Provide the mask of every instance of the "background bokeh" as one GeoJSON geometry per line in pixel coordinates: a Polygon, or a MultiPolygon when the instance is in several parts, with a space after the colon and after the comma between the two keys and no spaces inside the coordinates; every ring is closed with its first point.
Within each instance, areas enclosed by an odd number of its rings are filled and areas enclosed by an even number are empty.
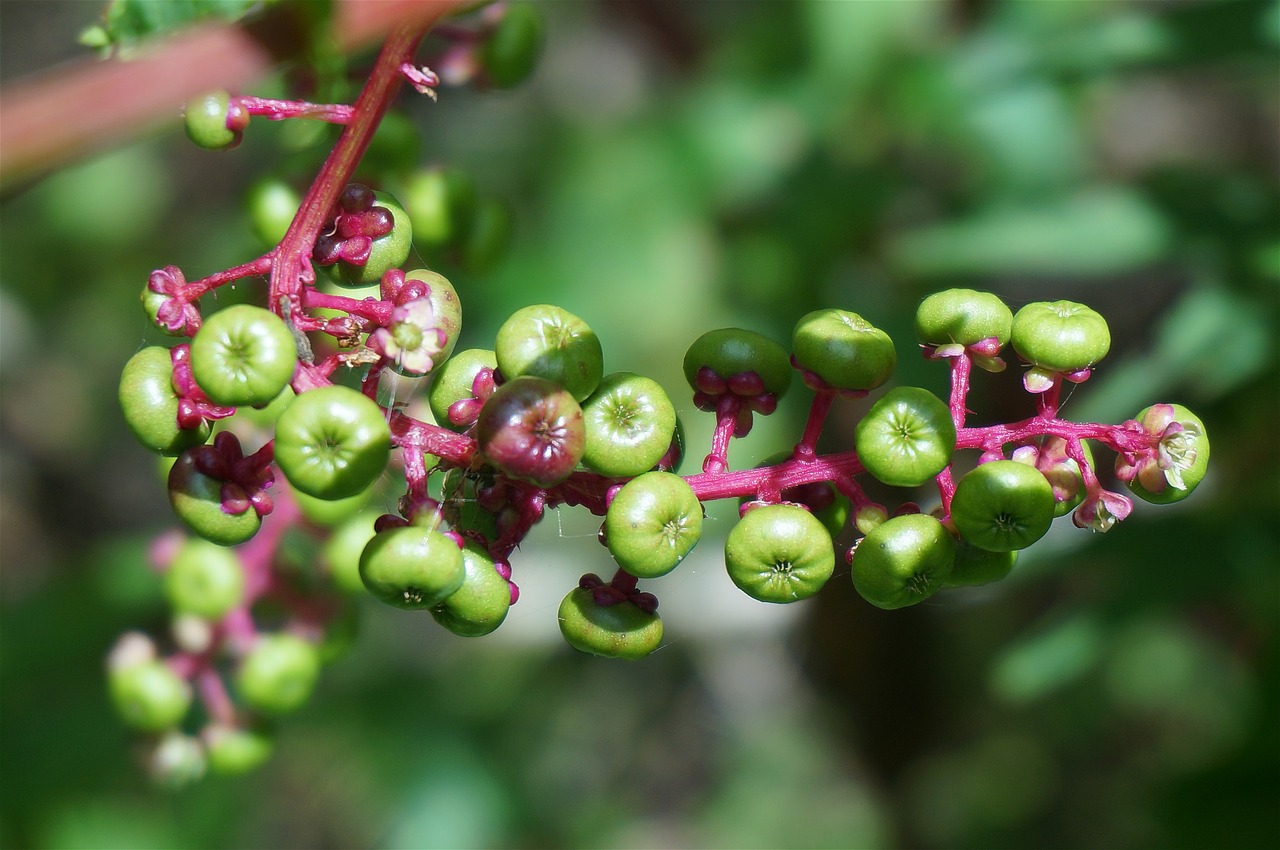
{"type": "MultiPolygon", "coordinates": [[[[958,284],[995,291],[1014,304],[1067,297],[1093,305],[1112,323],[1113,352],[1065,404],[1066,417],[1120,422],[1154,401],[1180,401],[1202,415],[1213,441],[1211,475],[1189,501],[1164,509],[1144,504],[1104,538],[1060,522],[999,586],[943,593],[917,608],[884,613],[860,601],[841,571],[816,600],[783,609],[748,601],[724,577],[718,548],[733,516],[720,505],[694,558],[652,587],[662,600],[667,645],[644,663],[603,662],[562,645],[554,607],[582,571],[609,570],[592,518],[567,509],[548,516],[513,564],[525,595],[497,635],[471,642],[369,600],[353,651],[327,669],[314,701],[282,725],[276,757],[255,774],[166,793],[150,787],[104,694],[103,654],[124,629],[167,630],[158,582],[145,565],[147,540],[173,524],[154,462],[129,436],[114,404],[119,368],[138,347],[154,341],[136,302],[150,269],[174,263],[196,278],[259,254],[241,202],[251,181],[272,173],[304,183],[322,148],[314,132],[257,121],[237,152],[211,155],[188,144],[174,119],[165,130],[9,191],[0,208],[0,840],[6,847],[1261,847],[1280,839],[1280,636],[1277,315],[1280,304],[1280,2],[670,2],[623,0],[603,3],[544,2],[547,48],[533,80],[510,93],[444,88],[439,103],[405,98],[402,124],[417,128],[418,149],[388,144],[390,161],[465,168],[485,193],[509,203],[516,223],[509,256],[491,269],[453,274],[466,310],[463,345],[487,347],[503,317],[525,303],[556,302],[588,320],[605,343],[607,369],[649,373],[672,391],[698,457],[711,425],[689,402],[678,368],[685,345],[705,329],[740,324],[786,340],[796,317],[821,305],[853,309],[889,331],[899,345],[899,381],[945,392],[945,370],[913,356],[912,310],[925,294],[958,284]]],[[[2,82],[83,52],[74,38],[99,12],[97,3],[0,2],[2,82]]],[[[808,401],[799,390],[732,452],[733,465],[749,465],[795,441],[808,401]]],[[[1013,371],[979,378],[970,403],[977,423],[1022,417],[1030,408],[1013,371]]],[[[860,404],[839,405],[823,437],[827,450],[847,449],[860,404]]],[[[283,93],[283,74],[252,91],[283,93]]]]}

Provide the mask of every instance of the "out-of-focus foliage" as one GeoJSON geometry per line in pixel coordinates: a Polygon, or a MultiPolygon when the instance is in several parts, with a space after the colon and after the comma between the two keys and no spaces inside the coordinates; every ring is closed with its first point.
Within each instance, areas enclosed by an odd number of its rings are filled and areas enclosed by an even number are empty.
{"type": "MultiPolygon", "coordinates": [[[[1111,322],[1114,350],[1064,407],[1070,418],[1121,421],[1154,401],[1181,401],[1201,415],[1214,439],[1213,469],[1194,497],[1172,508],[1143,507],[1103,538],[1059,524],[998,586],[945,593],[920,608],[885,613],[861,602],[841,574],[813,602],[781,609],[744,599],[724,576],[718,547],[734,512],[715,506],[703,542],[677,572],[655,583],[669,645],[642,664],[609,663],[579,655],[558,642],[554,606],[580,573],[607,568],[593,520],[568,509],[548,519],[513,563],[524,595],[499,633],[473,642],[449,636],[427,619],[368,604],[351,654],[327,667],[314,703],[281,726],[276,757],[253,775],[165,795],[150,788],[104,695],[103,654],[124,628],[167,629],[158,579],[145,567],[147,540],[172,524],[158,474],[114,410],[116,375],[134,350],[153,342],[136,300],[150,269],[174,263],[196,278],[261,252],[239,202],[253,181],[272,173],[302,188],[333,132],[313,124],[254,124],[241,149],[217,156],[192,149],[174,129],[23,187],[0,205],[0,582],[0,843],[16,847],[280,846],[1262,847],[1280,837],[1280,629],[1277,352],[1280,246],[1278,2],[780,2],[538,4],[547,17],[544,56],[530,84],[502,94],[442,88],[440,104],[408,97],[386,138],[387,187],[406,177],[393,136],[412,123],[422,136],[418,162],[467,170],[484,194],[510,203],[516,225],[510,257],[483,275],[449,267],[466,309],[461,347],[488,346],[504,317],[525,303],[556,302],[586,319],[603,339],[608,369],[646,372],[669,387],[695,447],[705,446],[711,424],[685,398],[678,355],[702,330],[740,324],[785,340],[796,317],[823,305],[854,310],[890,331],[900,347],[897,381],[945,392],[945,371],[911,356],[913,307],[928,293],[958,284],[997,292],[1014,304],[1065,297],[1090,304],[1111,322]]],[[[0,7],[4,79],[45,63],[52,33],[69,49],[99,6],[6,1],[0,7]]],[[[729,455],[746,467],[793,441],[804,420],[804,393],[796,392],[729,455]]],[[[1016,419],[1031,411],[1014,370],[975,381],[975,420],[1016,419]]],[[[832,417],[824,448],[848,449],[857,404],[832,417]]],[[[253,92],[278,96],[306,76],[282,73],[253,92]]],[[[258,296],[248,281],[227,297],[258,296]]]]}
{"type": "Polygon", "coordinates": [[[80,43],[90,47],[127,49],[147,39],[177,31],[186,26],[205,20],[234,21],[253,8],[264,5],[263,0],[167,0],[163,2],[150,2],[146,0],[111,0],[102,12],[100,23],[87,27],[80,35],[80,43]]]}

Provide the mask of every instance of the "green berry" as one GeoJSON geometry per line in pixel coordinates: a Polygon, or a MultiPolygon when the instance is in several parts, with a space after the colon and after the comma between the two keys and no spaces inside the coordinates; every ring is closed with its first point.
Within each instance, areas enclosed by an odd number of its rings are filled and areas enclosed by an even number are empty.
{"type": "Polygon", "coordinates": [[[945,583],[949,586],[972,586],[983,585],[1004,579],[1012,570],[1018,557],[1017,551],[993,552],[980,548],[961,538],[957,545],[953,568],[945,583]]]}
{"type": "Polygon", "coordinates": [[[1048,531],[1054,517],[1055,503],[1051,485],[1042,473],[1033,467],[1011,460],[997,460],[981,464],[958,481],[951,505],[951,519],[963,538],[981,548],[996,552],[1006,552],[1028,548],[1048,531]]]}
{"type": "Polygon", "coordinates": [[[672,473],[656,471],[640,475],[623,486],[615,495],[607,510],[604,525],[606,542],[611,554],[623,569],[639,578],[655,578],[670,572],[683,560],[700,540],[703,523],[703,508],[692,489],[684,479],[672,473]]]}
{"type": "Polygon", "coordinates": [[[510,88],[522,82],[531,72],[541,51],[543,39],[543,26],[540,13],[534,3],[510,3],[497,25],[483,44],[478,54],[488,82],[498,88],[510,88]]]}
{"type": "Polygon", "coordinates": [[[184,125],[188,138],[197,145],[208,150],[224,150],[232,148],[239,144],[243,132],[230,129],[228,123],[230,105],[230,95],[225,89],[207,93],[187,103],[184,112],[184,125]]]}
{"type": "Polygon", "coordinates": [[[243,775],[257,768],[269,758],[274,748],[274,736],[261,729],[214,724],[208,727],[201,733],[209,768],[212,773],[225,776],[243,775]]]}
{"type": "Polygon", "coordinates": [[[507,580],[497,572],[493,560],[482,546],[470,541],[462,551],[464,576],[461,586],[431,609],[432,616],[441,625],[454,634],[470,637],[487,635],[497,629],[505,619],[511,603],[511,587],[507,580]]]}
{"type": "Polygon", "coordinates": [[[383,472],[389,459],[391,440],[390,430],[381,407],[355,389],[334,385],[306,391],[297,397],[277,420],[274,458],[288,480],[297,490],[317,498],[333,500],[354,496],[372,485],[383,472]]]}
{"type": "Polygon", "coordinates": [[[906,487],[920,486],[936,476],[949,464],[956,445],[956,429],[947,405],[928,391],[913,387],[898,387],[889,391],[876,402],[858,424],[855,431],[855,445],[859,459],[865,469],[882,482],[895,486],[906,487]]]}
{"type": "Polygon", "coordinates": [[[421,526],[411,525],[388,530],[374,536],[366,546],[360,558],[359,573],[366,588],[379,600],[389,605],[408,610],[421,610],[434,608],[461,587],[465,577],[463,555],[457,544],[440,532],[421,526]]]}
{"type": "Polygon", "coordinates": [[[359,566],[362,553],[375,534],[375,523],[380,514],[372,509],[350,518],[335,528],[323,545],[321,552],[321,560],[327,567],[338,589],[347,594],[360,594],[366,592],[366,588],[360,576],[359,566]]]}
{"type": "Polygon", "coordinates": [[[468,349],[457,353],[434,371],[434,379],[428,395],[428,402],[437,424],[455,431],[465,431],[473,421],[459,424],[450,419],[450,408],[456,403],[473,397],[473,384],[478,373],[485,368],[492,370],[496,368],[496,358],[493,351],[482,349],[468,349]]]}
{"type": "Polygon", "coordinates": [[[890,337],[857,314],[839,309],[824,309],[805,314],[794,327],[792,348],[799,367],[814,373],[833,388],[844,390],[869,390],[886,383],[896,366],[896,351],[890,337]]]}
{"type": "Polygon", "coordinates": [[[186,714],[192,699],[191,689],[187,682],[162,661],[154,659],[131,664],[109,672],[110,693],[117,712],[128,726],[149,732],[158,732],[175,727],[186,714]]]}
{"type": "Polygon", "coordinates": [[[497,365],[507,380],[523,376],[534,376],[556,383],[568,390],[578,402],[594,393],[603,375],[603,356],[600,341],[588,325],[579,317],[554,305],[540,304],[522,308],[511,315],[498,331],[495,347],[497,365]]]}
{"type": "Polygon", "coordinates": [[[252,232],[263,246],[274,246],[283,240],[300,206],[302,198],[291,186],[280,180],[269,178],[257,182],[250,187],[246,200],[252,232]]]}
{"type": "Polygon", "coordinates": [[[337,264],[339,282],[348,287],[361,287],[378,283],[387,270],[401,266],[407,259],[413,247],[413,228],[408,214],[394,197],[387,193],[375,191],[375,206],[386,208],[392,214],[393,224],[391,230],[373,240],[368,258],[363,266],[340,260],[337,264]]]}
{"type": "Polygon", "coordinates": [[[199,538],[186,541],[177,552],[165,576],[165,591],[175,611],[194,615],[209,620],[218,620],[242,603],[245,586],[244,569],[239,557],[234,551],[199,538]]]}
{"type": "Polygon", "coordinates": [[[1035,367],[1044,371],[1068,373],[1091,367],[1109,353],[1110,337],[1107,322],[1100,314],[1084,305],[1068,301],[1030,303],[1021,308],[1013,318],[1011,334],[1013,347],[1021,357],[1035,367]]]}
{"type": "Polygon", "coordinates": [[[256,406],[268,404],[278,396],[291,380],[298,362],[297,345],[292,332],[279,317],[265,309],[249,305],[235,305],[215,313],[206,320],[191,342],[190,358],[192,373],[197,384],[215,404],[229,406],[256,406]]]}
{"type": "Polygon", "coordinates": [[[748,511],[729,533],[725,545],[726,566],[733,583],[750,596],[764,602],[787,603],[804,599],[816,594],[831,576],[834,568],[834,550],[832,540],[823,523],[805,509],[794,505],[779,504],[759,507],[748,511]]]}
{"type": "Polygon", "coordinates": [[[586,442],[582,461],[587,467],[606,476],[631,477],[652,469],[666,453],[674,436],[676,417],[674,408],[662,386],[651,379],[628,372],[617,372],[604,377],[595,392],[582,403],[586,442]]]}
{"type": "Polygon", "coordinates": [[[985,339],[995,338],[1002,347],[1010,338],[1013,315],[1008,306],[995,295],[970,289],[956,288],[933,294],[924,299],[918,307],[915,319],[916,337],[924,344],[938,346],[953,344],[966,346],[973,345],[985,339]]]}
{"type": "Polygon", "coordinates": [[[298,709],[310,698],[318,678],[320,667],[319,655],[314,645],[298,636],[287,633],[276,633],[260,637],[241,661],[236,680],[240,695],[248,706],[269,715],[287,714],[298,709]]]}
{"type": "Polygon", "coordinates": [[[851,570],[854,587],[861,596],[875,606],[886,609],[895,609],[919,603],[944,587],[953,570],[956,548],[955,539],[936,518],[925,514],[907,514],[891,518],[873,528],[858,544],[852,555],[851,570]]]}
{"type": "Polygon", "coordinates": [[[194,453],[198,448],[181,453],[169,470],[168,491],[170,503],[175,513],[189,529],[207,540],[222,546],[233,546],[246,541],[256,534],[262,522],[252,506],[237,515],[223,510],[221,489],[224,482],[206,475],[196,468],[194,453]]]}
{"type": "Polygon", "coordinates": [[[180,428],[177,422],[179,398],[172,385],[172,362],[169,349],[156,345],[139,350],[126,364],[121,376],[118,397],[126,422],[140,443],[148,449],[165,456],[176,456],[186,449],[203,444],[211,434],[211,426],[204,420],[195,428],[180,428]]]}
{"type": "MultiPolygon", "coordinates": [[[[1201,419],[1184,406],[1175,404],[1157,404],[1143,409],[1136,418],[1148,434],[1160,437],[1157,456],[1139,462],[1134,477],[1126,482],[1128,489],[1142,500],[1157,504],[1168,504],[1179,501],[1190,495],[1205,477],[1210,456],[1210,445],[1205,427],[1201,419]]],[[[1117,471],[1124,467],[1124,457],[1117,457],[1117,471]]]]}
{"type": "Polygon", "coordinates": [[[690,386],[697,391],[699,387],[699,371],[705,367],[726,382],[733,376],[748,372],[755,372],[763,382],[765,391],[781,398],[790,385],[792,373],[789,356],[779,344],[756,332],[738,328],[724,328],[707,332],[694,341],[686,352],[683,362],[683,371],[690,386]]]}
{"type": "Polygon", "coordinates": [[[606,606],[599,605],[594,600],[590,589],[577,587],[565,597],[558,610],[559,625],[566,642],[579,651],[610,658],[640,659],[650,654],[661,644],[663,633],[662,621],[656,612],[647,612],[628,601],[606,606]]]}

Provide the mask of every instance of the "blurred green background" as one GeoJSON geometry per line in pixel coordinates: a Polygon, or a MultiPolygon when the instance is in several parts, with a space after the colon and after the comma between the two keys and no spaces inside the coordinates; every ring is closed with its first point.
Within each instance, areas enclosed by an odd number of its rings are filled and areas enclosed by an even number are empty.
{"type": "MultiPolygon", "coordinates": [[[[1204,418],[1214,445],[1210,476],[1189,501],[1164,509],[1144,504],[1104,538],[1060,522],[1001,585],[943,594],[916,608],[884,613],[860,601],[842,571],[815,601],[781,609],[746,600],[723,575],[718,542],[732,522],[721,506],[691,561],[651,587],[662,599],[667,645],[644,663],[603,662],[562,645],[554,607],[583,571],[610,570],[591,517],[569,509],[548,516],[513,562],[524,596],[499,634],[470,642],[369,600],[353,652],[327,669],[314,701],[282,725],[275,759],[242,780],[210,779],[174,794],[152,789],[104,695],[103,654],[126,628],[168,629],[158,583],[144,564],[147,541],[173,523],[153,462],[128,434],[114,406],[119,368],[151,335],[136,301],[150,269],[175,263],[193,279],[259,254],[241,202],[251,181],[272,173],[304,183],[320,149],[314,130],[256,121],[239,151],[214,155],[193,148],[173,120],[167,130],[16,188],[0,207],[0,839],[5,847],[1017,847],[1254,848],[1280,841],[1280,635],[1277,315],[1280,304],[1280,5],[1275,2],[545,2],[546,51],[531,82],[509,93],[443,88],[439,103],[405,98],[402,113],[421,135],[419,150],[388,145],[390,162],[458,166],[514,211],[511,253],[492,269],[453,272],[466,311],[463,346],[487,347],[504,316],[525,303],[556,302],[588,320],[605,343],[607,369],[646,372],[672,390],[700,458],[711,424],[690,405],[679,373],[681,351],[702,330],[738,324],[787,340],[795,318],[821,305],[852,309],[888,330],[899,344],[899,381],[945,392],[945,370],[913,356],[912,310],[925,294],[954,285],[992,290],[1013,303],[1064,298],[1087,302],[1111,321],[1113,352],[1065,404],[1068,418],[1120,422],[1154,401],[1184,402],[1204,418]]],[[[0,2],[0,69],[6,82],[80,52],[74,37],[99,14],[98,3],[0,2]]],[[[808,399],[798,390],[730,454],[735,467],[752,464],[797,438],[808,399]]],[[[1021,417],[1032,409],[1011,371],[979,378],[970,403],[977,424],[1021,417]]],[[[848,449],[859,404],[839,405],[823,436],[826,450],[848,449]]],[[[251,90],[283,93],[283,75],[251,90]]]]}

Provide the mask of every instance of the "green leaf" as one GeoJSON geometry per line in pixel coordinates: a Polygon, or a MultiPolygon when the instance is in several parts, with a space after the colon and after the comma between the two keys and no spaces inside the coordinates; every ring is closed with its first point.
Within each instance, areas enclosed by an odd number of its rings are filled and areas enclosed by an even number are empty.
{"type": "MultiPolygon", "coordinates": [[[[91,46],[129,48],[144,39],[182,28],[198,21],[213,19],[228,21],[237,20],[253,8],[264,4],[258,0],[112,0],[104,11],[102,24],[88,28],[81,36],[81,41],[91,46]]],[[[277,0],[264,0],[269,5],[277,0]]]]}

